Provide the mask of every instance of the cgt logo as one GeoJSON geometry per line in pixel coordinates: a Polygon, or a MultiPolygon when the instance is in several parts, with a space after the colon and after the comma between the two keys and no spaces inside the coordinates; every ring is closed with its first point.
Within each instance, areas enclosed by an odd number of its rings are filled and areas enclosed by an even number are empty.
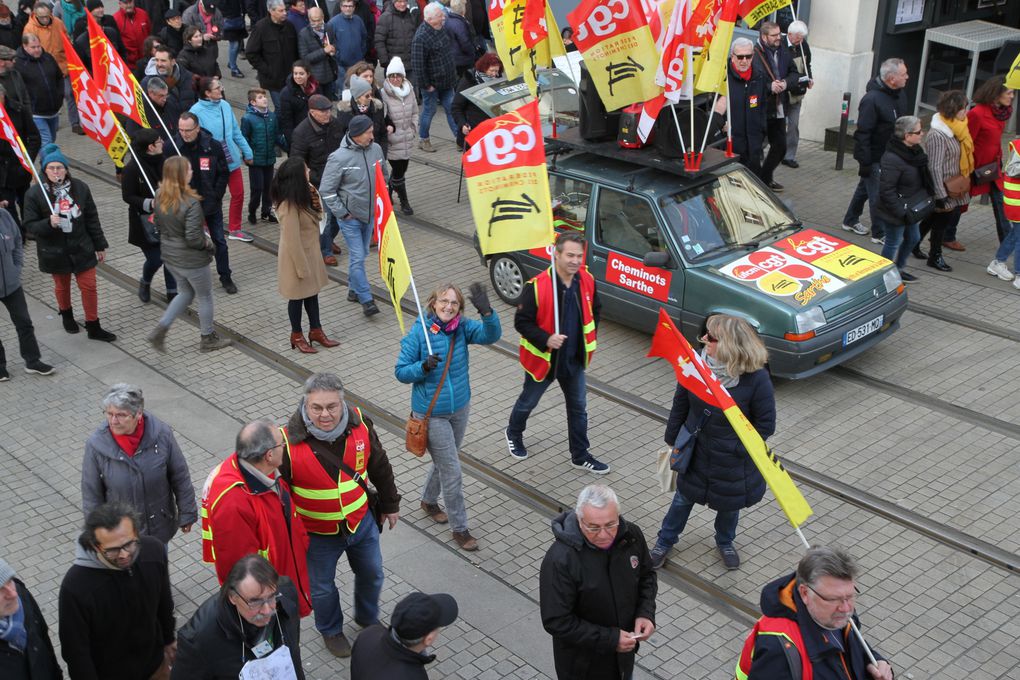
{"type": "Polygon", "coordinates": [[[632,291],[644,296],[661,301],[667,301],[672,274],[667,270],[651,267],[646,267],[641,261],[610,251],[607,261],[605,278],[606,282],[632,291]]]}

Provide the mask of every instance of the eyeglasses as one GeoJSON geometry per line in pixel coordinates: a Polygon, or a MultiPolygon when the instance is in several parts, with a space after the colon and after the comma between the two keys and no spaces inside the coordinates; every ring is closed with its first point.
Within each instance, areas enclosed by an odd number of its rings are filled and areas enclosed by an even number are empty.
{"type": "Polygon", "coordinates": [[[907,134],[916,136],[923,135],[923,130],[918,130],[914,131],[909,131],[907,134]]]}
{"type": "Polygon", "coordinates": [[[718,342],[718,338],[706,332],[702,337],[704,344],[714,343],[718,342]]]}
{"type": "Polygon", "coordinates": [[[854,587],[855,593],[847,596],[839,597],[829,597],[822,595],[814,588],[806,582],[804,585],[823,601],[830,604],[853,604],[860,592],[855,585],[854,587]]]}
{"type": "Polygon", "coordinates": [[[460,306],[459,300],[438,299],[435,304],[440,307],[452,307],[456,308],[460,306]]]}
{"type": "Polygon", "coordinates": [[[271,606],[275,608],[277,602],[282,598],[282,594],[278,591],[265,598],[248,599],[239,593],[236,589],[232,589],[234,592],[250,610],[255,611],[259,610],[267,606],[271,606]]]}
{"type": "Polygon", "coordinates": [[[753,58],[753,54],[735,54],[734,53],[733,58],[739,60],[749,60],[753,58]]]}
{"type": "Polygon", "coordinates": [[[111,548],[101,549],[102,554],[108,561],[112,561],[119,557],[121,552],[125,552],[129,554],[133,554],[139,545],[139,539],[135,539],[120,546],[111,548]]]}
{"type": "Polygon", "coordinates": [[[178,131],[182,133],[189,133],[194,132],[198,130],[198,126],[187,128],[182,127],[178,127],[178,131]]]}
{"type": "Polygon", "coordinates": [[[317,415],[327,411],[332,413],[339,412],[341,404],[338,403],[324,405],[314,404],[308,406],[308,410],[313,414],[317,415]]]}
{"type": "Polygon", "coordinates": [[[587,533],[595,535],[604,532],[611,533],[617,529],[619,525],[619,522],[613,522],[602,526],[594,525],[589,525],[583,522],[579,522],[580,527],[587,533]]]}
{"type": "Polygon", "coordinates": [[[122,413],[105,411],[104,414],[108,419],[116,421],[126,420],[134,418],[138,414],[126,413],[122,413]]]}

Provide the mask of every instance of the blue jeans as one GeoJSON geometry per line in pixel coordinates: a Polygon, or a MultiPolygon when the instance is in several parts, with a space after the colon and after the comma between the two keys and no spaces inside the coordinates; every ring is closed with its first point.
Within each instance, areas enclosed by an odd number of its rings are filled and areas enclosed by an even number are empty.
{"type": "MultiPolygon", "coordinates": [[[[670,506],[662,522],[655,546],[664,552],[672,548],[677,542],[685,527],[695,503],[686,499],[678,489],[675,493],[670,506]]],[[[717,511],[715,522],[715,540],[718,546],[730,546],[734,542],[739,515],[739,509],[730,511],[717,511]]]]}
{"type": "Polygon", "coordinates": [[[879,199],[880,164],[875,163],[871,165],[869,176],[860,178],[842,221],[843,224],[852,225],[858,221],[862,214],[865,201],[867,201],[871,223],[871,232],[873,237],[881,238],[883,234],[880,219],[876,217],[876,210],[879,199]]]}
{"type": "Polygon", "coordinates": [[[908,256],[912,250],[920,241],[919,223],[915,223],[907,225],[895,225],[882,222],[878,223],[884,228],[885,242],[881,252],[882,257],[894,261],[897,267],[901,270],[906,266],[908,256]]]}
{"type": "MultiPolygon", "coordinates": [[[[556,377],[563,392],[566,404],[569,450],[573,462],[580,462],[586,459],[589,454],[589,442],[587,434],[586,387],[585,371],[578,368],[573,375],[556,377]]],[[[513,437],[522,437],[526,427],[528,418],[553,380],[552,370],[545,380],[537,381],[526,374],[522,391],[513,407],[509,419],[508,434],[513,437]]]]}
{"type": "Polygon", "coordinates": [[[33,115],[33,119],[40,134],[41,146],[40,148],[56,141],[57,133],[59,126],[59,114],[51,116],[41,116],[33,115]]]}
{"type": "Polygon", "coordinates": [[[273,110],[278,113],[280,110],[282,90],[270,90],[269,93],[271,99],[273,103],[273,110]]]}
{"type": "MultiPolygon", "coordinates": [[[[1001,245],[1015,225],[1006,218],[1003,203],[1003,195],[997,184],[993,182],[990,186],[990,198],[996,223],[997,234],[1001,245]]],[[[955,237],[955,226],[952,233],[955,237]]]]}
{"type": "Polygon", "coordinates": [[[454,137],[457,137],[458,131],[456,123],[452,115],[452,105],[455,91],[451,88],[441,90],[434,89],[430,92],[422,89],[422,106],[419,121],[419,134],[422,139],[430,139],[430,127],[438,105],[440,102],[446,113],[448,124],[454,137]]]}
{"type": "MultiPolygon", "coordinates": [[[[441,491],[452,531],[463,532],[468,530],[467,515],[463,494],[461,466],[458,455],[463,439],[470,412],[470,403],[454,412],[447,414],[432,414],[429,421],[428,434],[428,450],[432,458],[432,464],[429,469],[422,491],[421,501],[430,504],[436,504],[441,491]]],[[[414,412],[414,416],[420,418],[425,414],[421,412],[414,412]]]]}
{"type": "Polygon", "coordinates": [[[356,622],[366,626],[378,622],[379,599],[384,579],[379,541],[379,532],[369,512],[362,520],[354,534],[347,536],[310,534],[310,542],[307,554],[307,564],[314,615],[315,627],[323,636],[333,636],[342,632],[344,619],[338,590],[336,586],[336,566],[341,556],[346,552],[348,562],[354,574],[354,617],[356,622]]]}
{"type": "MultiPolygon", "coordinates": [[[[163,264],[160,245],[155,245],[142,248],[145,259],[142,271],[142,280],[147,283],[151,283],[156,273],[163,264]]],[[[173,293],[177,292],[177,286],[176,281],[168,268],[164,267],[164,280],[167,293],[173,293]]]]}
{"type": "Polygon", "coordinates": [[[1013,268],[1014,272],[1020,269],[1020,222],[1012,222],[1010,231],[1000,245],[995,255],[995,259],[1002,262],[1007,262],[1011,254],[1013,257],[1013,268]]]}
{"type": "Polygon", "coordinates": [[[364,304],[372,301],[372,296],[366,274],[364,262],[369,252],[372,230],[369,224],[351,217],[339,221],[339,228],[348,246],[349,260],[349,288],[355,292],[360,303],[364,304]]]}
{"type": "Polygon", "coordinates": [[[232,40],[229,41],[228,54],[228,66],[231,71],[238,70],[237,63],[237,59],[240,49],[241,41],[232,40]]]}
{"type": "Polygon", "coordinates": [[[229,279],[232,273],[229,264],[228,251],[223,229],[223,217],[222,208],[218,208],[214,214],[205,214],[206,224],[211,238],[215,247],[215,258],[217,274],[221,280],[229,279]]]}
{"type": "Polygon", "coordinates": [[[324,258],[332,254],[331,246],[339,232],[339,224],[335,216],[330,211],[327,218],[327,224],[324,230],[320,235],[320,247],[321,253],[324,258]]]}

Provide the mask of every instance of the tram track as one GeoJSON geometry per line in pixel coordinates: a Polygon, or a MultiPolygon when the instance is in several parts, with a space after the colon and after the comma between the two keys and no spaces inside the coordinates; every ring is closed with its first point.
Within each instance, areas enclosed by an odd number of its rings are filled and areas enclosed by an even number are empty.
{"type": "MultiPolygon", "coordinates": [[[[1020,556],[1000,548],[988,542],[843,482],[827,474],[785,459],[784,466],[795,480],[956,550],[1013,573],[1020,571],[1020,556]]],[[[867,375],[855,369],[836,367],[829,372],[844,379],[964,420],[1016,439],[1020,439],[1020,426],[867,375]]],[[[553,516],[566,507],[555,499],[464,452],[463,459],[475,477],[506,495],[548,516],[553,516]]],[[[732,616],[754,616],[757,609],[745,600],[722,591],[712,583],[676,565],[668,565],[669,573],[711,603],[724,602],[732,616]]],[[[590,392],[656,422],[665,423],[669,409],[590,376],[586,382],[590,392]]],[[[309,373],[308,369],[226,327],[222,327],[221,335],[231,338],[250,355],[297,380],[303,380],[309,373]]],[[[401,220],[469,244],[471,237],[419,218],[406,217],[401,220]]],[[[366,400],[360,400],[374,413],[384,414],[387,426],[400,436],[403,432],[404,418],[366,400]]],[[[102,271],[118,284],[131,290],[138,284],[135,279],[106,264],[102,271]]],[[[71,160],[73,167],[110,186],[119,188],[119,184],[110,177],[84,164],[71,160]]],[[[502,340],[485,348],[516,360],[518,350],[508,342],[502,340]]],[[[256,235],[252,245],[269,254],[277,256],[277,244],[256,235]]],[[[381,302],[391,305],[388,291],[378,286],[372,286],[373,295],[381,302]]],[[[330,268],[328,277],[342,286],[349,282],[345,273],[330,268]]],[[[414,317],[416,310],[410,302],[403,301],[401,310],[414,317]]]]}

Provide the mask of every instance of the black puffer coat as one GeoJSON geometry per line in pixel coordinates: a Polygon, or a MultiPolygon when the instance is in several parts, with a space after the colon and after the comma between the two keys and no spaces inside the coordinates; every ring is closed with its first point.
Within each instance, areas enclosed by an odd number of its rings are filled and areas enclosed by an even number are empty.
{"type": "MultiPolygon", "coordinates": [[[[319,84],[329,84],[335,82],[338,76],[338,66],[335,58],[324,50],[325,44],[310,26],[301,30],[298,35],[298,47],[300,58],[308,63],[311,70],[311,74],[319,84]]],[[[331,29],[327,24],[324,28],[324,36],[330,45],[336,45],[336,40],[331,29]]],[[[299,117],[295,122],[301,122],[299,117]]]]}
{"type": "MultiPolygon", "coordinates": [[[[12,70],[7,75],[11,82],[21,83],[26,99],[16,99],[8,90],[5,105],[11,122],[23,141],[30,158],[35,158],[41,147],[41,139],[33,118],[30,101],[21,75],[12,70]]],[[[32,175],[22,166],[11,145],[6,142],[0,142],[0,187],[16,190],[24,189],[32,182],[32,175]]]]}
{"type": "Polygon", "coordinates": [[[62,680],[63,676],[56,659],[54,649],[49,637],[47,624],[37,603],[34,598],[21,581],[15,578],[14,583],[24,611],[28,642],[24,652],[18,651],[10,646],[6,641],[0,640],[0,676],[6,680],[62,680]]]}
{"type": "Polygon", "coordinates": [[[866,92],[859,105],[856,130],[854,134],[855,144],[853,156],[861,165],[860,174],[864,176],[866,170],[874,163],[879,162],[886,149],[887,144],[892,139],[896,118],[909,114],[906,88],[895,90],[884,83],[879,76],[867,83],[866,92]]]}
{"type": "Polygon", "coordinates": [[[60,228],[53,228],[50,223],[51,213],[39,184],[33,184],[26,193],[23,214],[23,224],[27,232],[33,234],[36,239],[39,269],[42,273],[59,274],[79,273],[95,267],[98,263],[96,252],[107,250],[108,244],[102,229],[96,205],[88,186],[80,180],[69,176],[71,198],[80,207],[81,215],[71,220],[72,231],[66,234],[60,228]]]}
{"type": "Polygon", "coordinates": [[[894,137],[888,143],[886,152],[881,157],[881,171],[879,187],[879,199],[876,213],[879,218],[893,225],[903,225],[908,223],[907,213],[907,203],[923,191],[934,197],[934,184],[928,165],[928,158],[921,144],[910,147],[906,146],[902,141],[894,137]]]}
{"type": "Polygon", "coordinates": [[[267,17],[255,24],[246,45],[245,52],[249,62],[256,70],[260,87],[273,91],[282,89],[292,69],[293,62],[299,58],[297,33],[292,23],[285,20],[280,24],[274,23],[271,18],[267,17]]]}
{"type": "MultiPolygon", "coordinates": [[[[151,203],[145,211],[145,201],[154,197],[136,162],[133,158],[123,169],[121,181],[122,198],[128,206],[128,243],[140,248],[149,247],[142,225],[142,219],[148,219],[153,211],[151,203]]],[[[153,188],[157,188],[162,175],[162,169],[165,158],[163,155],[149,155],[144,148],[140,149],[132,142],[138,157],[142,162],[142,169],[153,188]]],[[[172,149],[173,145],[165,144],[172,149]]]]}
{"type": "Polygon", "coordinates": [[[375,624],[365,629],[356,639],[351,658],[351,680],[428,680],[426,665],[433,662],[436,658],[434,654],[420,653],[407,648],[395,639],[390,629],[380,624],[375,624]]]}
{"type": "Polygon", "coordinates": [[[324,94],[318,82],[314,83],[315,87],[310,94],[294,83],[292,75],[288,75],[280,96],[280,105],[277,111],[277,118],[280,130],[289,144],[292,139],[294,130],[308,115],[308,99],[315,94],[324,94]]]}
{"type": "Polygon", "coordinates": [[[318,187],[329,156],[334,151],[339,147],[345,135],[344,128],[334,116],[326,125],[321,125],[314,120],[309,115],[294,129],[289,155],[303,159],[310,171],[310,181],[314,186],[318,187]]]}
{"type": "Polygon", "coordinates": [[[770,91],[768,78],[765,73],[752,68],[751,80],[746,81],[735,73],[731,64],[728,64],[728,85],[731,96],[730,105],[730,128],[732,132],[733,150],[738,156],[749,156],[760,155],[765,138],[767,126],[767,96],[770,91]]]}
{"type": "Polygon", "coordinates": [[[385,68],[394,56],[399,56],[403,62],[405,69],[411,69],[411,43],[419,23],[419,13],[416,6],[413,13],[409,8],[403,12],[397,11],[391,2],[387,2],[386,8],[378,20],[374,36],[374,44],[380,64],[385,68]]]}
{"type": "Polygon", "coordinates": [[[563,513],[551,522],[555,541],[544,557],[540,572],[540,608],[543,626],[552,637],[556,672],[559,680],[599,680],[631,676],[638,644],[632,652],[619,654],[616,650],[621,630],[633,631],[636,618],[645,618],[655,623],[657,577],[651,566],[646,542],[639,528],[620,517],[616,540],[608,551],[595,548],[583,537],[574,510],[563,513]]]}
{"type": "MultiPolygon", "coordinates": [[[[256,658],[251,652],[251,646],[244,641],[239,615],[233,605],[222,600],[218,592],[202,604],[188,622],[178,632],[178,651],[171,675],[171,680],[236,680],[245,662],[256,658]]],[[[287,576],[281,576],[278,587],[281,598],[277,604],[276,617],[269,625],[273,626],[274,649],[280,646],[282,628],[282,640],[288,647],[298,680],[304,680],[300,651],[300,620],[298,612],[297,593],[292,581],[287,576]]],[[[254,626],[246,624],[249,634],[254,633],[254,626]]]]}
{"type": "MultiPolygon", "coordinates": [[[[677,479],[677,488],[687,499],[700,504],[706,504],[714,510],[736,510],[754,505],[764,496],[765,482],[726,417],[719,408],[711,406],[678,384],[668,420],[664,439],[670,445],[674,444],[681,427],[685,422],[689,431],[694,432],[707,409],[710,413],[698,436],[690,465],[686,473],[677,479]]],[[[776,415],[774,390],[765,368],[741,376],[738,384],[728,390],[730,395],[764,440],[775,432],[776,415]]]]}

